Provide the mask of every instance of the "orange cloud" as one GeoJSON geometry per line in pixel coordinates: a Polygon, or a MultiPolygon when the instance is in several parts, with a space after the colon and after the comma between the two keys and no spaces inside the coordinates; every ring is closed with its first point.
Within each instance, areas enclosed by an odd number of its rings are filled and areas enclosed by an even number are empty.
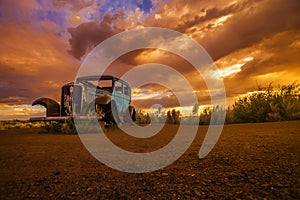
{"type": "Polygon", "coordinates": [[[5,99],[18,97],[20,101],[16,101],[16,104],[29,103],[39,96],[47,96],[59,99],[58,91],[61,85],[66,82],[73,81],[80,62],[67,53],[68,45],[64,38],[47,31],[39,30],[33,30],[29,27],[23,26],[8,25],[0,24],[1,29],[0,38],[1,45],[0,50],[1,57],[0,63],[1,77],[0,86],[1,91],[0,96],[0,101],[5,101],[5,99]]]}

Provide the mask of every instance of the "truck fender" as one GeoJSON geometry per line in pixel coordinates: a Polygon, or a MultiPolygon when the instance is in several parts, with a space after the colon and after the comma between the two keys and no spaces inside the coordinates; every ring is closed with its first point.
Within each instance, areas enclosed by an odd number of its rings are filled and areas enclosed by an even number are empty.
{"type": "Polygon", "coordinates": [[[40,98],[36,100],[32,103],[32,106],[39,105],[40,105],[46,108],[46,117],[55,117],[60,116],[60,107],[59,103],[56,102],[56,101],[49,98],[40,98]]]}

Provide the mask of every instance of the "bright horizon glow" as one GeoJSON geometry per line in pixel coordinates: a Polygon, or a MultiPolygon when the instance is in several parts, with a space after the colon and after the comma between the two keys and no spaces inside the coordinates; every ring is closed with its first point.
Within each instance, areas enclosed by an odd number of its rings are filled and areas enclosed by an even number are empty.
{"type": "Polygon", "coordinates": [[[44,107],[40,106],[31,106],[30,104],[12,105],[4,104],[0,104],[0,114],[1,112],[0,118],[1,116],[0,121],[3,120],[16,120],[14,119],[23,120],[29,120],[29,118],[34,117],[45,117],[46,115],[46,110],[44,107]]]}
{"type": "Polygon", "coordinates": [[[221,70],[219,70],[220,77],[224,78],[231,75],[236,73],[241,72],[241,67],[245,64],[236,64],[234,65],[229,67],[221,70]]]}
{"type": "Polygon", "coordinates": [[[157,92],[145,93],[134,95],[132,95],[132,100],[139,100],[154,99],[162,99],[162,98],[171,96],[173,94],[170,92],[164,92],[160,91],[162,92],[157,92]]]}
{"type": "MultiPolygon", "coordinates": [[[[186,106],[184,107],[176,107],[166,108],[162,107],[162,109],[161,113],[163,113],[164,111],[165,115],[168,111],[174,110],[172,109],[179,110],[182,115],[182,117],[192,116],[193,114],[192,112],[193,106],[186,106]]],[[[199,115],[205,110],[203,109],[209,108],[207,107],[212,108],[212,105],[206,104],[208,105],[199,105],[198,114],[199,115]]],[[[144,112],[152,113],[153,114],[158,111],[158,109],[144,108],[145,109],[140,109],[144,112]]]]}

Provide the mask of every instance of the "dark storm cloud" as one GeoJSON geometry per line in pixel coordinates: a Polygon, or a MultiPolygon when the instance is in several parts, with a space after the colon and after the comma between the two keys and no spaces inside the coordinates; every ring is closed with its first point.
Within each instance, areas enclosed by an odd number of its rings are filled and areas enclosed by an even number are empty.
{"type": "Polygon", "coordinates": [[[249,79],[254,79],[258,76],[263,75],[270,73],[283,72],[287,72],[291,71],[291,72],[295,73],[295,70],[300,72],[300,68],[298,68],[298,71],[296,66],[299,66],[299,49],[300,45],[296,46],[293,46],[295,41],[300,41],[300,31],[293,31],[283,32],[264,40],[260,45],[260,47],[254,45],[253,50],[255,47],[260,48],[261,54],[264,54],[266,56],[262,56],[248,63],[241,68],[243,69],[238,75],[239,78],[244,80],[249,79]]]}
{"type": "Polygon", "coordinates": [[[75,28],[69,28],[68,30],[71,35],[70,44],[71,48],[70,52],[75,58],[80,59],[86,52],[86,50],[97,45],[104,40],[113,35],[122,31],[124,30],[120,27],[114,26],[115,22],[121,19],[126,19],[126,15],[123,10],[119,10],[112,14],[110,13],[105,14],[102,21],[100,23],[96,22],[89,22],[83,23],[78,26],[75,28]]]}
{"type": "Polygon", "coordinates": [[[272,37],[263,40],[260,44],[249,47],[249,51],[253,52],[258,51],[255,59],[249,62],[243,66],[241,72],[240,72],[234,76],[225,78],[224,82],[226,86],[227,94],[228,97],[233,97],[239,94],[243,94],[257,89],[257,85],[266,86],[272,83],[274,87],[278,87],[278,85],[286,84],[290,84],[298,80],[299,82],[300,67],[299,67],[300,37],[300,31],[289,31],[280,33],[272,37]]]}
{"type": "Polygon", "coordinates": [[[200,42],[215,60],[227,55],[239,49],[245,48],[259,42],[263,39],[271,36],[277,33],[289,30],[300,29],[300,1],[296,0],[288,0],[284,1],[280,0],[271,0],[269,1],[264,1],[258,4],[251,6],[236,14],[231,18],[217,31],[204,37],[200,42]]]}
{"type": "MultiPolygon", "coordinates": [[[[148,20],[145,21],[145,26],[161,26],[175,29],[184,33],[189,33],[191,28],[199,26],[203,28],[212,29],[213,32],[207,34],[201,39],[196,38],[205,48],[210,54],[214,61],[235,51],[249,46],[259,42],[265,37],[269,37],[279,32],[300,27],[300,2],[297,0],[289,0],[285,1],[279,0],[267,0],[263,1],[243,1],[223,7],[212,7],[205,10],[198,7],[187,4],[191,10],[190,14],[183,15],[180,19],[166,16],[161,20],[154,20],[154,16],[148,16],[148,20]],[[209,21],[229,14],[234,14],[221,28],[213,28],[209,21]],[[204,16],[200,16],[194,11],[199,9],[206,13],[204,16]],[[200,25],[207,22],[205,26],[200,25]]],[[[75,28],[71,28],[69,31],[72,37],[70,41],[72,54],[77,58],[82,57],[90,45],[95,46],[108,37],[124,30],[122,27],[113,26],[116,22],[126,18],[125,12],[120,10],[115,13],[107,13],[104,18],[100,23],[94,22],[88,23],[84,23],[75,28]]],[[[168,11],[158,9],[158,13],[168,11]]],[[[171,13],[173,7],[169,6],[171,13]]],[[[176,1],[182,4],[182,1],[176,1]]],[[[200,6],[199,2],[197,5],[200,6]]]]}
{"type": "MultiPolygon", "coordinates": [[[[190,17],[185,16],[184,18],[186,18],[191,19],[187,21],[186,22],[185,20],[183,24],[179,24],[175,29],[180,32],[186,32],[186,30],[190,28],[211,20],[213,19],[217,19],[223,16],[236,13],[241,11],[249,6],[251,6],[252,0],[247,0],[249,1],[242,1],[241,3],[233,4],[229,5],[224,8],[213,7],[207,9],[203,8],[199,11],[206,15],[195,15],[195,13],[192,13],[190,17]]],[[[203,27],[203,29],[208,28],[213,24],[208,24],[207,27],[203,27]]]]}

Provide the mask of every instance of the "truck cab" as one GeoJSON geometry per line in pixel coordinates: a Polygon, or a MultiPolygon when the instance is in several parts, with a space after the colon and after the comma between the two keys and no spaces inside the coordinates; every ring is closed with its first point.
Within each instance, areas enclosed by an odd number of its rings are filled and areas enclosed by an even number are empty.
{"type": "Polygon", "coordinates": [[[47,98],[41,98],[34,101],[31,105],[43,105],[46,109],[46,117],[72,117],[73,113],[79,116],[86,116],[93,112],[101,110],[103,114],[102,120],[108,123],[123,123],[131,120],[135,121],[135,110],[131,103],[131,89],[128,83],[114,76],[83,76],[85,77],[80,77],[74,82],[69,83],[63,86],[61,90],[61,100],[60,104],[54,100],[47,98]]]}

